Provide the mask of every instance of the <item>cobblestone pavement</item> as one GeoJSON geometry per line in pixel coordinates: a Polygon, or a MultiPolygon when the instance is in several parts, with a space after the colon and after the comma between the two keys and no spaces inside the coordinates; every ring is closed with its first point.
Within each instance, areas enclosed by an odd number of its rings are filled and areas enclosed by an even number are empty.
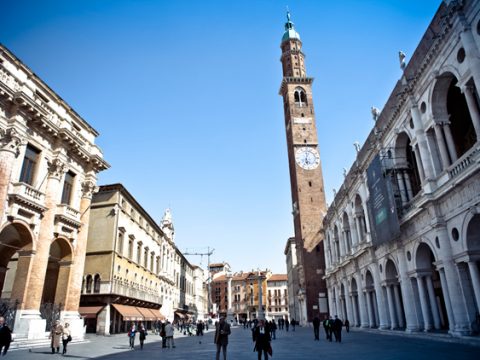
{"type": "MultiPolygon", "coordinates": [[[[321,341],[313,341],[313,328],[297,328],[295,332],[277,331],[277,339],[272,341],[273,353],[273,360],[316,359],[320,358],[331,359],[353,359],[358,360],[369,359],[393,360],[398,359],[447,360],[480,359],[480,339],[476,338],[469,340],[453,340],[446,336],[437,336],[435,340],[427,339],[425,335],[407,335],[403,333],[356,330],[349,333],[343,332],[343,338],[341,343],[327,342],[322,329],[320,333],[321,341]]],[[[49,348],[10,351],[5,359],[33,360],[58,358],[115,360],[132,359],[153,359],[172,360],[187,359],[198,360],[215,359],[215,346],[213,342],[213,332],[209,331],[202,337],[191,336],[187,337],[177,333],[175,341],[176,348],[168,349],[162,349],[159,335],[148,334],[143,351],[139,349],[138,338],[134,352],[128,349],[128,339],[126,335],[104,336],[87,335],[87,342],[69,344],[68,353],[64,356],[56,354],[52,355],[49,348]]],[[[250,330],[233,327],[229,342],[227,360],[257,360],[257,355],[253,351],[253,344],[250,330]]]]}

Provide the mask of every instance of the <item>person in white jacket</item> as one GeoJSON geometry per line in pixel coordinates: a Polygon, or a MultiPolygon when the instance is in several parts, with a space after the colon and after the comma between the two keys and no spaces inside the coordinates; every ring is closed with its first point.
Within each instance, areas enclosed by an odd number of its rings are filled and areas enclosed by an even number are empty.
{"type": "Polygon", "coordinates": [[[166,345],[169,349],[170,347],[175,348],[174,340],[173,335],[174,337],[174,328],[172,324],[168,321],[167,322],[165,326],[166,339],[167,341],[166,345]]]}

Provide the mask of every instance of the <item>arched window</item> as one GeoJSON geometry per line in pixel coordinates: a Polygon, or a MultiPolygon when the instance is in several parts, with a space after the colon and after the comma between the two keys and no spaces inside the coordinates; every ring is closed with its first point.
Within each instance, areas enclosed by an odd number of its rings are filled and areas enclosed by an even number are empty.
{"type": "Polygon", "coordinates": [[[421,190],[421,180],[415,151],[411,144],[410,139],[406,133],[402,131],[397,138],[395,148],[395,166],[393,182],[395,190],[398,193],[397,197],[401,199],[402,206],[404,206],[413,199],[413,197],[421,190]]]}
{"type": "Polygon", "coordinates": [[[94,278],[94,293],[100,293],[100,275],[98,274],[96,274],[94,278]]]}
{"type": "Polygon", "coordinates": [[[91,275],[87,275],[86,280],[86,293],[91,293],[92,289],[92,277],[91,275]]]}
{"type": "Polygon", "coordinates": [[[294,97],[295,105],[301,107],[308,106],[306,93],[304,89],[300,87],[297,87],[294,92],[294,97]]]}

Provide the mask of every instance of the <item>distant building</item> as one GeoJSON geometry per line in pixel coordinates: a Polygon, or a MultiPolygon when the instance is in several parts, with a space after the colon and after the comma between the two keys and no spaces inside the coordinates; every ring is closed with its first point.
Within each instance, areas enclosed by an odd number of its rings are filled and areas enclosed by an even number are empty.
{"type": "Polygon", "coordinates": [[[277,320],[282,318],[283,319],[289,318],[289,303],[287,274],[274,274],[266,280],[267,284],[267,291],[266,314],[267,319],[273,319],[277,320]]]}
{"type": "Polygon", "coordinates": [[[194,310],[204,314],[202,298],[204,293],[199,294],[200,303],[196,304],[194,290],[201,287],[195,281],[203,281],[201,273],[197,267],[189,264],[175,246],[174,239],[174,228],[171,215],[168,209],[160,223],[155,222],[129,192],[121,184],[103,185],[94,196],[91,207],[91,217],[80,311],[86,320],[87,331],[102,334],[118,333],[127,331],[130,322],[143,321],[150,330],[155,322],[166,318],[172,321],[176,318],[191,318],[198,315],[194,310]]]}
{"type": "Polygon", "coordinates": [[[58,319],[70,322],[73,338],[83,338],[83,321],[78,313],[87,239],[91,198],[96,186],[97,173],[108,168],[101,151],[95,143],[98,133],[61,98],[6,48],[0,45],[0,306],[1,312],[16,335],[16,343],[30,342],[35,339],[46,340],[52,323],[58,319]]]}
{"type": "Polygon", "coordinates": [[[344,319],[349,319],[351,326],[385,329],[399,329],[409,332],[447,331],[456,336],[477,334],[480,327],[480,116],[480,1],[443,1],[407,65],[404,54],[400,52],[400,67],[404,72],[382,110],[372,109],[375,125],[363,146],[357,148],[357,157],[332,203],[324,220],[326,238],[325,255],[330,314],[337,314],[344,319]]]}

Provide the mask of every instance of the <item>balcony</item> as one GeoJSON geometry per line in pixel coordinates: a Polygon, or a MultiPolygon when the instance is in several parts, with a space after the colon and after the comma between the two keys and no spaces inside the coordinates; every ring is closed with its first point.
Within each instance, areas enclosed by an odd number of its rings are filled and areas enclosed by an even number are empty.
{"type": "Polygon", "coordinates": [[[60,235],[60,234],[68,238],[73,240],[77,231],[79,230],[82,224],[80,220],[80,212],[74,209],[66,204],[60,204],[56,206],[55,215],[55,228],[54,232],[60,235]]]}
{"type": "Polygon", "coordinates": [[[153,290],[145,289],[147,290],[141,290],[130,285],[126,285],[115,281],[112,285],[112,293],[117,295],[121,295],[126,297],[150,302],[158,304],[163,304],[163,299],[153,290]]]}
{"type": "Polygon", "coordinates": [[[47,208],[44,206],[45,198],[45,194],[37,190],[31,186],[22,182],[12,184],[8,195],[9,207],[8,216],[15,218],[20,218],[33,225],[38,224],[41,216],[47,208]]]}

